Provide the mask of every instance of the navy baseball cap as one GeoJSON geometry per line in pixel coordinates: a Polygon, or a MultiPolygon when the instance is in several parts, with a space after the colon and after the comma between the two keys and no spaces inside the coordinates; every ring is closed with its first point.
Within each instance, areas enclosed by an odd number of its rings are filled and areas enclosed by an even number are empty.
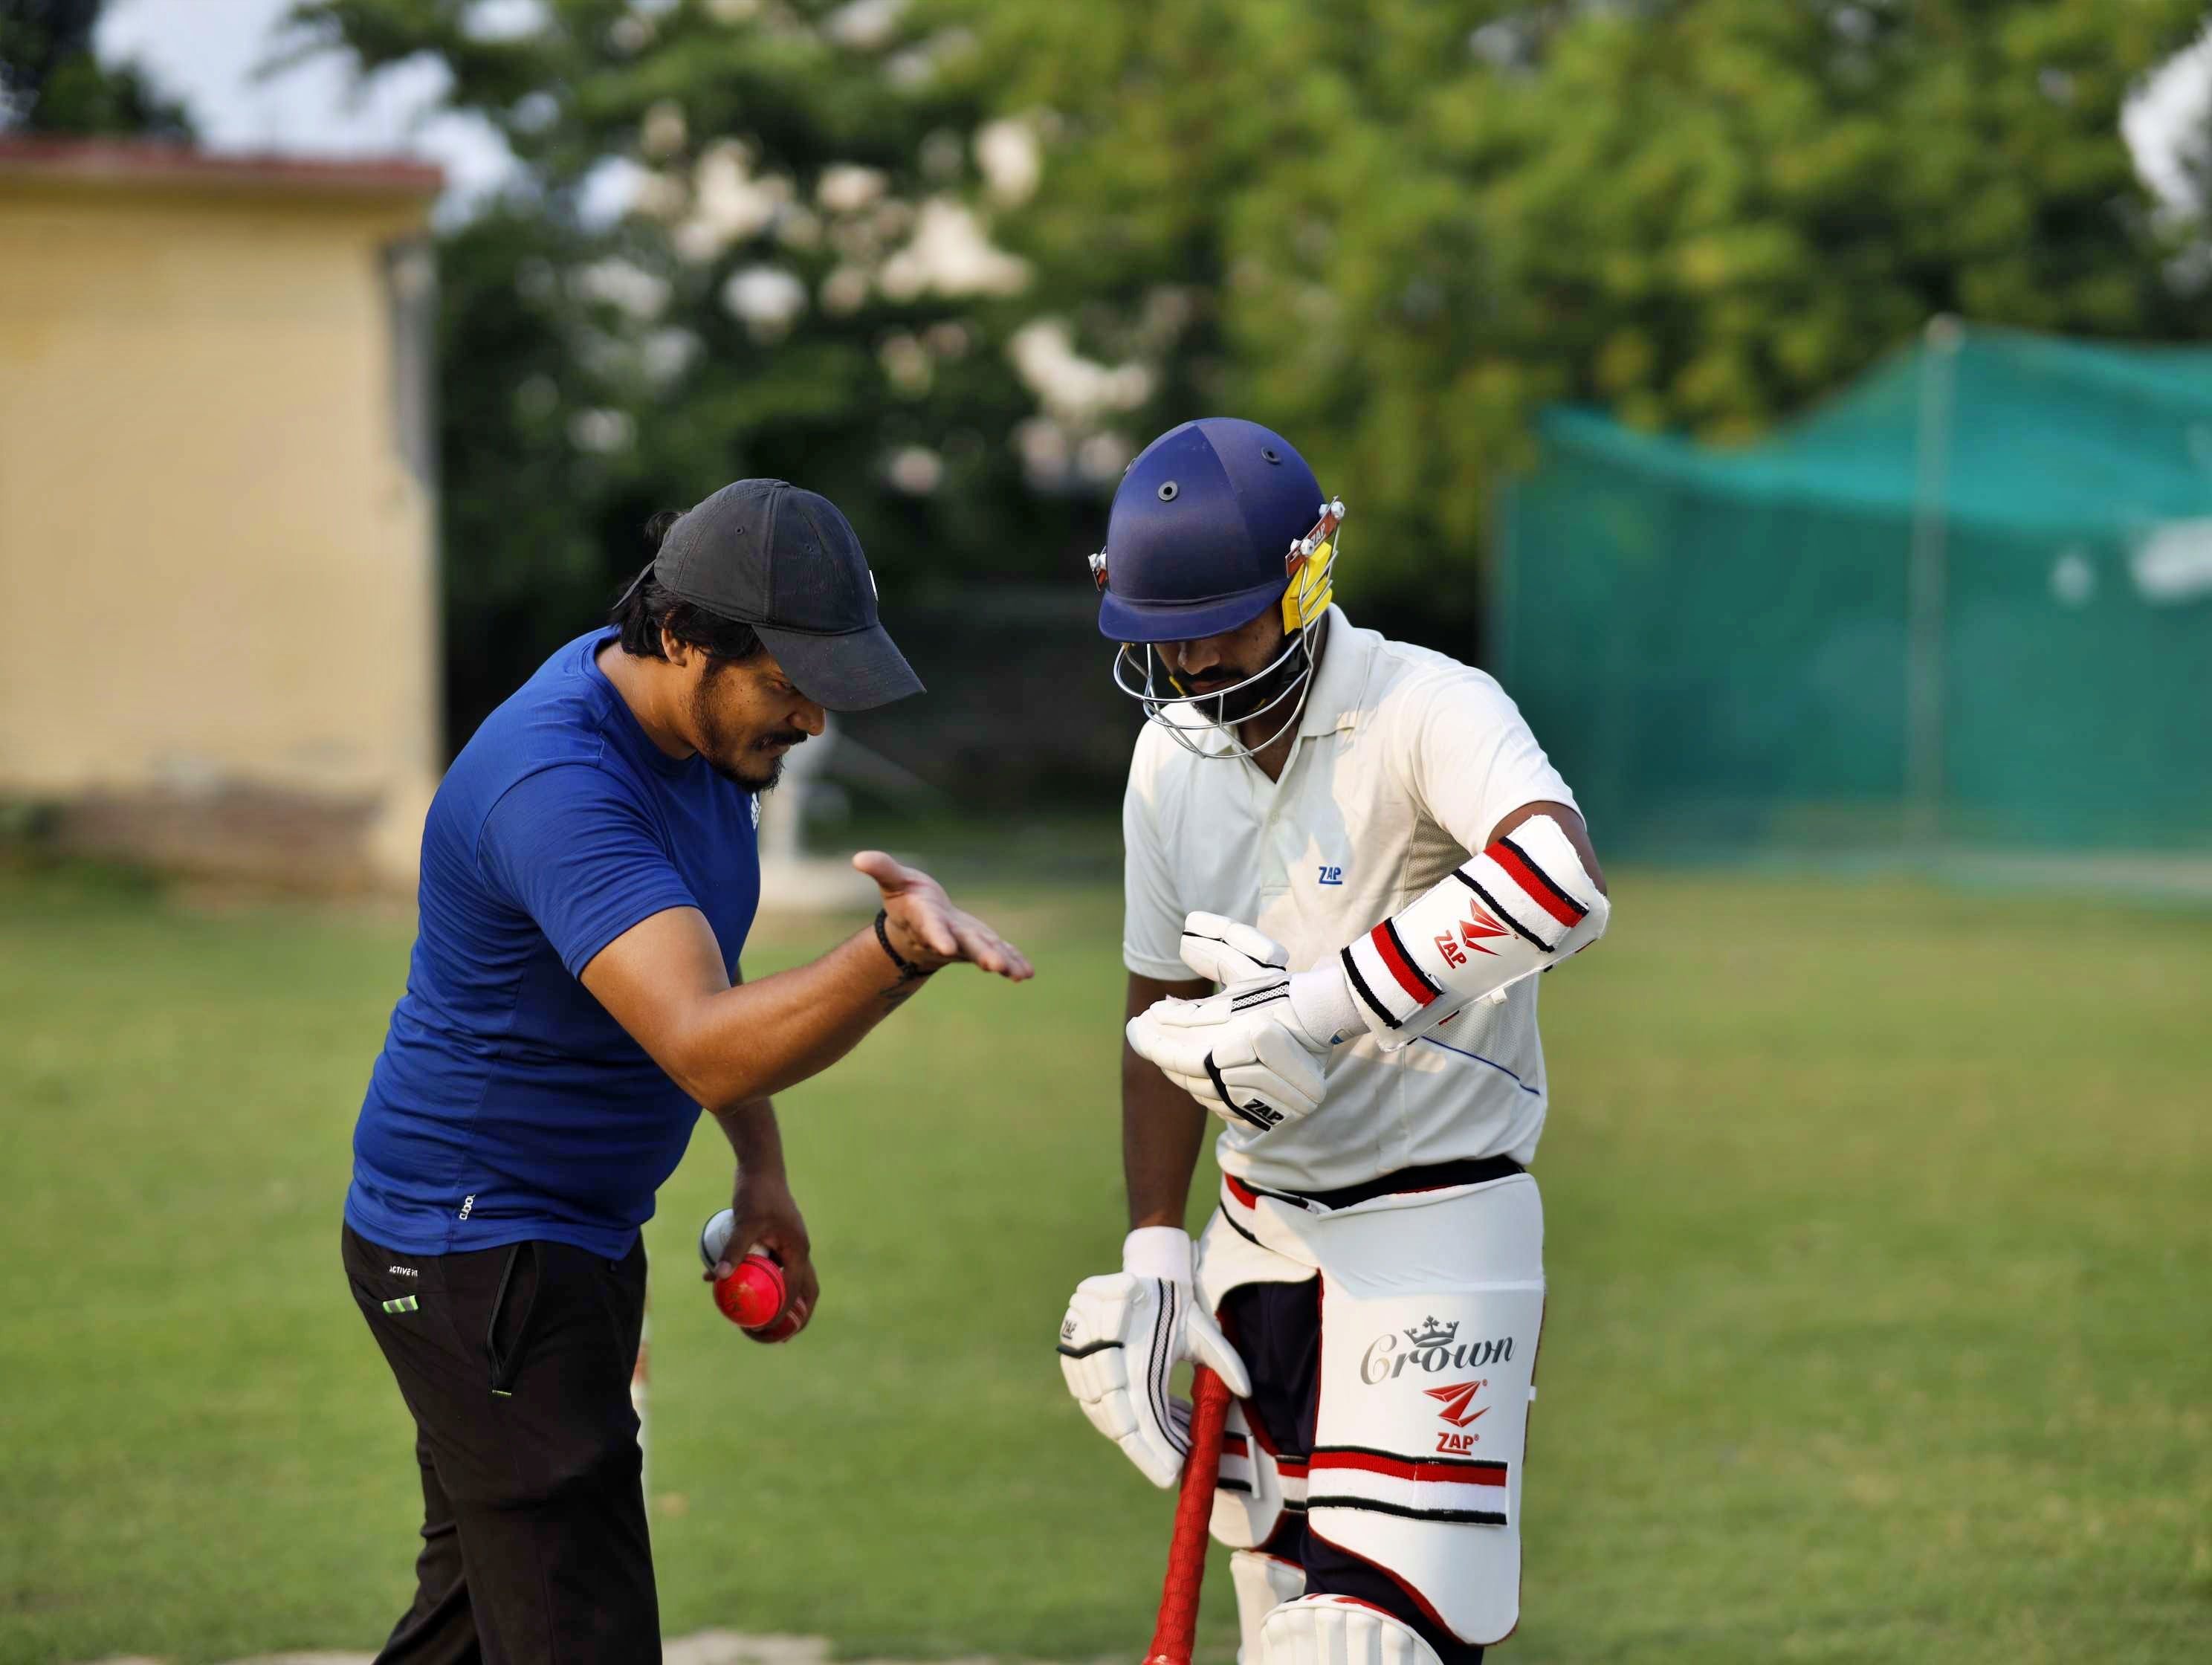
{"type": "Polygon", "coordinates": [[[777,479],[744,479],[728,484],[688,511],[667,530],[652,567],[654,580],[672,594],[725,618],[749,623],[802,693],[830,710],[854,711],[878,707],[921,691],[924,686],[878,622],[877,588],[858,538],[844,516],[827,498],[777,479]]]}

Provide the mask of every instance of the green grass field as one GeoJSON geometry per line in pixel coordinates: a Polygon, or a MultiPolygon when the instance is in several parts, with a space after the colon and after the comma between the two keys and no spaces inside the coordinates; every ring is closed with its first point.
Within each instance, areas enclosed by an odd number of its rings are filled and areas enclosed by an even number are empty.
{"type": "MultiPolygon", "coordinates": [[[[1543,1152],[1552,1291],[1527,1495],[1528,1560],[1516,1665],[1607,1662],[2188,1662],[2212,1656],[2212,921],[1918,888],[1626,872],[1613,936],[1546,989],[1554,1114],[1543,1152]]],[[[0,1662],[62,1662],[135,1651],[200,1662],[282,1648],[374,1646],[406,1595],[416,1500],[403,1408],[341,1280],[336,1243],[352,1113],[404,966],[405,926],[301,908],[183,907],[123,885],[14,875],[0,892],[0,1662]]],[[[842,1653],[1132,1659],[1147,1636],[1169,1509],[1066,1401],[1051,1345],[1067,1289],[1113,1261],[1119,1227],[1114,1066],[1121,981],[1111,890],[1036,886],[990,897],[1040,968],[1022,989],[950,973],[836,1073],[784,1099],[787,1140],[824,1269],[822,1316],[799,1346],[760,1350],[723,1325],[694,1278],[691,1234],[726,1191],[726,1149],[705,1128],[654,1221],[653,1503],[666,1626],[826,1633],[842,1653]]],[[[827,938],[823,926],[764,931],[748,969],[763,971],[827,938]]],[[[1206,1630],[1213,1659],[1233,1645],[1222,1579],[1206,1630]]]]}

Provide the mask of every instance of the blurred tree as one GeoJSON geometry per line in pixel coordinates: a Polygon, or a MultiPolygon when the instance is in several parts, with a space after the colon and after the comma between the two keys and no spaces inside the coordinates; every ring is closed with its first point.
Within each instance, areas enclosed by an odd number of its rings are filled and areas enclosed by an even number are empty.
{"type": "Polygon", "coordinates": [[[306,50],[344,49],[368,71],[429,53],[452,72],[451,105],[489,120],[514,151],[520,174],[501,199],[447,233],[441,248],[441,436],[452,738],[458,743],[559,637],[605,605],[641,561],[641,529],[653,510],[688,504],[734,477],[781,475],[829,495],[853,519],[889,592],[993,576],[1082,580],[1082,503],[1029,487],[1018,437],[1036,402],[1004,351],[1026,269],[993,244],[979,212],[981,92],[939,75],[937,59],[961,44],[883,0],[836,6],[790,0],[306,0],[292,14],[306,50]]]}
{"type": "Polygon", "coordinates": [[[1143,439],[1186,416],[1233,410],[1281,427],[1354,507],[1345,588],[1364,612],[1464,643],[1481,600],[1477,557],[1495,482],[1526,459],[1529,412],[1550,398],[1601,400],[1633,422],[1743,439],[1849,380],[1936,313],[2092,336],[2200,335],[2205,320],[2165,286],[2162,242],[2117,124],[2130,86],[2202,27],[2196,0],[1370,0],[1357,7],[1248,0],[301,0],[294,12],[310,46],[349,51],[367,70],[429,54],[452,72],[451,104],[489,120],[519,159],[514,187],[446,236],[442,427],[455,738],[565,629],[627,577],[646,515],[741,473],[781,473],[829,493],[850,513],[891,586],[1018,576],[1077,584],[1112,481],[1143,439]]]}
{"type": "Polygon", "coordinates": [[[1062,312],[1094,351],[1161,351],[1163,374],[1139,430],[1209,406],[1271,422],[1308,449],[1325,483],[1352,502],[1347,592],[1467,616],[1478,593],[1471,566],[1495,480],[1525,457],[1530,410],[1555,398],[1602,401],[1631,422],[1741,440],[1849,380],[1936,313],[2087,336],[2202,336],[2208,320],[2162,283],[2160,240],[2118,124],[2130,85],[2203,27],[2194,0],[1640,0],[1542,4],[1386,0],[1339,9],[1281,0],[1133,0],[1108,8],[1000,0],[986,10],[968,73],[1045,136],[1043,188],[1003,234],[1037,269],[1036,306],[1062,312]],[[1174,339],[1154,342],[1166,296],[1174,339]]]}
{"type": "Polygon", "coordinates": [[[0,8],[0,129],[66,135],[139,135],[183,140],[192,137],[190,124],[182,106],[159,96],[135,65],[102,65],[94,54],[92,37],[106,0],[8,0],[0,8]]]}

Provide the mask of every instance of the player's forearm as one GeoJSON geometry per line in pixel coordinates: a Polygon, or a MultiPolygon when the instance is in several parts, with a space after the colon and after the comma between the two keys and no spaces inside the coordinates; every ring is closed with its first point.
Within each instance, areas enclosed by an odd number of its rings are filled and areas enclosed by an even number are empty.
{"type": "Polygon", "coordinates": [[[672,1076],[710,1111],[764,1097],[820,1073],[839,1060],[922,985],[921,979],[902,980],[870,928],[807,964],[714,993],[694,1001],[673,1038],[672,1076]]]}
{"type": "Polygon", "coordinates": [[[770,1097],[757,1097],[711,1111],[729,1143],[741,1173],[762,1176],[781,1176],[786,1169],[779,1126],[770,1097]]]}
{"type": "Polygon", "coordinates": [[[1125,1043],[1122,1051],[1123,1161],[1131,1228],[1168,1225],[1181,1229],[1185,1223],[1190,1185],[1196,1169],[1208,1120],[1203,1109],[1125,1043]]]}
{"type": "MultiPolygon", "coordinates": [[[[1184,1226],[1189,1188],[1197,1164],[1207,1119],[1202,1108],[1125,1042],[1121,1052],[1124,1170],[1131,1227],[1184,1226]]],[[[1169,981],[1132,972],[1127,981],[1125,1017],[1134,1017],[1164,997],[1202,995],[1210,987],[1202,981],[1169,981]]]]}

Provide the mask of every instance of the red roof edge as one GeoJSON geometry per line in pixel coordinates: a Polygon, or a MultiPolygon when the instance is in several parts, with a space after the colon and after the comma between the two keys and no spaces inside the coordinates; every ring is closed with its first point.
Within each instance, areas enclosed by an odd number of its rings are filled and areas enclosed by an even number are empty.
{"type": "Polygon", "coordinates": [[[269,154],[213,153],[177,142],[20,135],[0,137],[0,175],[32,175],[111,183],[284,190],[334,194],[434,196],[444,188],[444,171],[434,165],[403,157],[328,159],[269,154]]]}

